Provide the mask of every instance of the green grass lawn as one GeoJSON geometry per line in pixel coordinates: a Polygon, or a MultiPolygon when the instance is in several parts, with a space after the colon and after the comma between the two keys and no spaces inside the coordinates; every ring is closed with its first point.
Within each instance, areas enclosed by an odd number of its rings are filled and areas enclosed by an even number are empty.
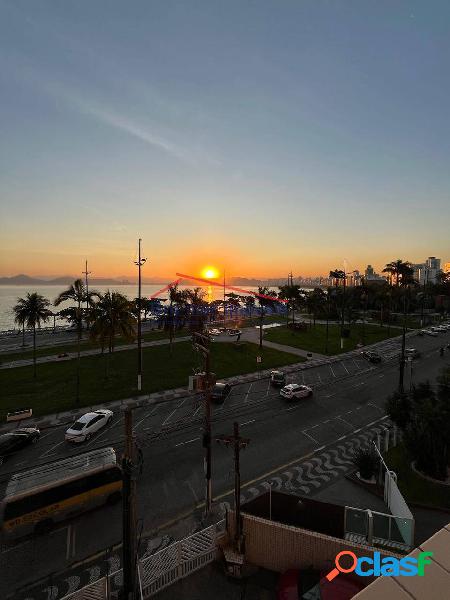
{"type": "MultiPolygon", "coordinates": [[[[265,340],[299,348],[309,351],[325,354],[326,340],[326,325],[316,324],[316,326],[310,327],[305,331],[293,331],[284,326],[266,331],[264,337],[265,340]]],[[[362,324],[355,324],[351,326],[351,332],[349,338],[344,339],[344,349],[340,350],[340,325],[333,324],[329,326],[329,332],[328,355],[332,355],[353,350],[359,342],[363,343],[363,328],[362,324]]],[[[371,344],[392,337],[400,335],[399,330],[395,329],[391,329],[389,336],[387,328],[366,324],[365,327],[365,344],[371,344]]]]}
{"type": "MultiPolygon", "coordinates": [[[[39,348],[39,336],[37,339],[37,357],[57,355],[66,352],[77,352],[77,343],[71,342],[66,344],[56,345],[52,345],[48,344],[39,348]]],[[[29,344],[25,349],[8,353],[0,353],[0,363],[4,363],[16,360],[29,359],[33,357],[33,353],[29,344]]],[[[153,341],[163,339],[168,339],[168,333],[163,330],[154,330],[142,334],[143,341],[153,341]]],[[[100,349],[99,344],[83,339],[80,345],[81,352],[82,350],[100,349]]],[[[181,337],[191,335],[187,329],[175,332],[174,337],[181,337]]],[[[130,342],[119,337],[115,342],[116,346],[130,344],[130,342]]]]}
{"type": "Polygon", "coordinates": [[[421,504],[450,509],[450,487],[437,484],[422,478],[413,471],[410,466],[410,460],[403,445],[398,445],[387,452],[384,457],[387,465],[391,469],[397,474],[398,481],[398,485],[407,502],[415,502],[421,504]]]}
{"type": "MultiPolygon", "coordinates": [[[[38,364],[36,380],[33,380],[33,367],[25,367],[0,370],[0,419],[4,420],[7,412],[16,408],[31,407],[35,416],[68,410],[75,408],[76,360],[61,362],[38,364]]],[[[132,350],[116,352],[112,355],[97,355],[81,359],[80,382],[80,407],[126,398],[136,394],[137,352],[132,350]],[[109,361],[109,377],[106,376],[109,361]]],[[[192,368],[199,366],[199,355],[194,352],[190,342],[181,342],[174,345],[172,358],[168,345],[147,348],[143,350],[144,373],[143,378],[143,393],[149,393],[188,385],[188,376],[193,374],[192,368]]],[[[258,345],[247,343],[219,343],[211,345],[211,369],[220,378],[257,371],[256,356],[262,355],[261,370],[299,362],[298,356],[266,348],[260,351],[258,345]]]]}

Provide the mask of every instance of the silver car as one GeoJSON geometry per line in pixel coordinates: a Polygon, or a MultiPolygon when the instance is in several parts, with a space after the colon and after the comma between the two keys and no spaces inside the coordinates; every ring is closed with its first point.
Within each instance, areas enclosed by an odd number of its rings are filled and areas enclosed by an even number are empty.
{"type": "Polygon", "coordinates": [[[313,390],[309,386],[297,384],[289,384],[283,387],[280,391],[281,396],[287,399],[292,399],[309,397],[313,394],[313,390]]]}
{"type": "Polygon", "coordinates": [[[92,435],[111,422],[113,415],[113,411],[106,409],[100,409],[93,412],[86,413],[75,422],[66,432],[65,437],[66,441],[77,443],[89,440],[92,436],[92,435]]]}

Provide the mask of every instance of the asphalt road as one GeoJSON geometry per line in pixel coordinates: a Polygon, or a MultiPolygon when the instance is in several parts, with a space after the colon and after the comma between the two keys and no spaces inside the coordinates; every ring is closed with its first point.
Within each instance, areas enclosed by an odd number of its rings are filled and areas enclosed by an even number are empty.
{"type": "MultiPolygon", "coordinates": [[[[399,339],[383,344],[384,361],[379,365],[373,365],[358,357],[306,369],[290,375],[288,380],[312,385],[314,392],[313,397],[292,403],[286,402],[266,379],[234,386],[224,405],[213,408],[213,434],[231,433],[234,420],[240,423],[242,434],[251,440],[241,459],[243,492],[252,494],[271,479],[290,478],[290,469],[311,453],[357,434],[363,429],[380,422],[384,415],[383,405],[386,398],[398,385],[398,369],[399,339]]],[[[181,515],[199,507],[204,496],[203,451],[201,444],[203,406],[198,398],[187,397],[138,409],[134,412],[134,432],[144,455],[143,473],[138,480],[138,509],[141,537],[147,540],[142,549],[150,548],[155,530],[162,529],[181,515]]],[[[19,599],[56,600],[107,570],[114,572],[120,565],[120,557],[114,547],[121,540],[121,514],[119,505],[87,513],[55,529],[52,533],[3,547],[0,556],[0,596],[4,597],[27,584],[42,579],[41,583],[12,597],[19,599]],[[89,558],[105,548],[112,549],[99,559],[89,558]]],[[[44,431],[38,444],[22,451],[0,467],[0,479],[6,479],[8,473],[97,447],[113,445],[119,453],[123,447],[123,416],[115,413],[111,426],[80,447],[68,445],[64,440],[65,427],[57,427],[44,431]]],[[[450,332],[436,337],[411,337],[406,345],[416,347],[422,354],[413,364],[413,381],[434,380],[443,366],[449,364],[450,352],[440,359],[438,347],[450,342],[450,332]]],[[[218,503],[232,500],[233,476],[233,455],[228,448],[213,444],[213,494],[218,503]]],[[[405,387],[410,385],[410,367],[405,370],[405,387]]]]}

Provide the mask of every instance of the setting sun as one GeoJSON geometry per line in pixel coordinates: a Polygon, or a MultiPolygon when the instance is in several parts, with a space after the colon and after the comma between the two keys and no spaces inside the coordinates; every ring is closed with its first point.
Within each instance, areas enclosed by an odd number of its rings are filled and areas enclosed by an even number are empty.
{"type": "Polygon", "coordinates": [[[202,271],[202,277],[206,278],[207,279],[213,279],[218,277],[218,271],[214,267],[208,266],[209,267],[205,267],[202,271]]]}

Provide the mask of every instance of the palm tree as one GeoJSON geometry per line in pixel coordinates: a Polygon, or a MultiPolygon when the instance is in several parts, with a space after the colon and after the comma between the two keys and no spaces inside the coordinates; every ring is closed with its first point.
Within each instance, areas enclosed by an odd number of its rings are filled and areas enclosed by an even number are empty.
{"type": "Polygon", "coordinates": [[[136,333],[136,317],[133,310],[133,303],[128,300],[124,295],[118,292],[108,290],[106,293],[99,295],[99,300],[93,305],[92,316],[92,326],[90,332],[91,338],[95,341],[99,341],[103,349],[107,340],[108,346],[109,353],[113,353],[115,346],[115,338],[118,334],[128,341],[134,341],[136,333]]]}
{"type": "Polygon", "coordinates": [[[413,274],[413,269],[411,263],[407,261],[405,262],[401,258],[386,264],[385,268],[383,269],[383,273],[389,273],[390,284],[393,285],[393,281],[395,281],[395,286],[398,287],[401,285],[406,285],[412,282],[413,274]]]}
{"type": "Polygon", "coordinates": [[[243,296],[243,300],[244,301],[247,311],[248,309],[250,320],[252,316],[252,311],[255,305],[255,297],[251,295],[247,296],[243,296]]]}
{"type": "Polygon", "coordinates": [[[267,287],[258,287],[258,301],[260,309],[260,335],[259,348],[262,349],[263,333],[263,323],[265,311],[265,308],[272,308],[276,302],[267,296],[276,297],[276,292],[273,290],[271,290],[267,287]]]}
{"type": "MultiPolygon", "coordinates": [[[[14,317],[14,322],[21,327],[22,331],[22,347],[25,347],[25,326],[26,316],[25,311],[23,305],[18,303],[17,305],[13,307],[14,317]]],[[[20,300],[22,299],[17,299],[20,300]]]]}
{"type": "Polygon", "coordinates": [[[92,303],[92,298],[99,294],[93,290],[87,294],[85,284],[81,279],[77,279],[68,289],[60,293],[54,301],[54,305],[58,306],[62,303],[68,301],[76,302],[77,308],[65,309],[61,312],[61,316],[74,323],[77,328],[77,361],[76,384],[76,402],[79,403],[80,373],[80,350],[82,331],[82,324],[83,318],[82,303],[86,301],[88,305],[92,303]]]}
{"type": "Polygon", "coordinates": [[[22,324],[23,327],[33,328],[33,353],[34,379],[37,375],[36,366],[36,327],[40,328],[42,323],[45,323],[51,315],[51,311],[49,309],[50,304],[49,300],[38,293],[34,292],[35,293],[27,293],[26,298],[18,298],[16,305],[13,308],[16,322],[22,324]]]}
{"type": "Polygon", "coordinates": [[[170,350],[170,354],[172,357],[173,349],[174,325],[174,305],[181,306],[184,302],[184,295],[182,291],[178,289],[178,283],[173,285],[169,286],[168,290],[169,294],[169,304],[166,316],[166,331],[168,327],[169,333],[170,350]]]}
{"type": "Polygon", "coordinates": [[[190,310],[190,315],[189,324],[191,331],[202,331],[204,327],[204,309],[207,303],[204,301],[205,293],[201,287],[195,287],[197,288],[184,290],[183,297],[190,310]]]}
{"type": "Polygon", "coordinates": [[[133,304],[121,293],[108,290],[105,294],[100,294],[97,302],[93,304],[91,312],[91,321],[90,338],[94,341],[101,343],[102,352],[104,352],[105,344],[108,343],[108,352],[106,356],[106,377],[108,377],[109,369],[109,357],[114,352],[115,344],[115,338],[118,334],[128,341],[134,341],[136,334],[136,327],[137,321],[135,313],[133,310],[133,304]]]}

